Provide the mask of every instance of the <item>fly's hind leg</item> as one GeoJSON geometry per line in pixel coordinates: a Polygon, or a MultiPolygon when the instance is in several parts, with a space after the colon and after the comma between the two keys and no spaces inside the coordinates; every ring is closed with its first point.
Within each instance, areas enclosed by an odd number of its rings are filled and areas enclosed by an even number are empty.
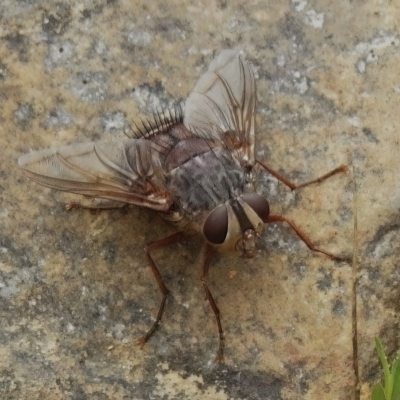
{"type": "Polygon", "coordinates": [[[343,164],[336,168],[317,178],[300,184],[296,184],[292,182],[276,171],[274,170],[268,165],[258,160],[256,162],[272,175],[283,183],[287,186],[292,190],[296,190],[316,183],[319,183],[339,173],[348,173],[348,167],[343,164]]]}
{"type": "Polygon", "coordinates": [[[152,243],[146,246],[144,250],[152,272],[155,278],[162,296],[162,300],[159,309],[156,319],[153,324],[145,335],[137,340],[137,344],[143,347],[155,332],[157,330],[158,326],[163,314],[167,298],[169,293],[170,293],[163,280],[161,275],[150,254],[154,250],[160,249],[171,244],[179,242],[183,237],[183,232],[177,232],[167,237],[152,243]]]}
{"type": "Polygon", "coordinates": [[[203,268],[201,279],[203,286],[205,290],[206,299],[207,299],[211,307],[215,317],[217,323],[219,334],[219,346],[215,361],[219,362],[224,362],[224,335],[220,318],[220,312],[207,285],[207,279],[211,260],[214,253],[214,249],[210,245],[206,244],[205,250],[205,254],[203,268]]]}

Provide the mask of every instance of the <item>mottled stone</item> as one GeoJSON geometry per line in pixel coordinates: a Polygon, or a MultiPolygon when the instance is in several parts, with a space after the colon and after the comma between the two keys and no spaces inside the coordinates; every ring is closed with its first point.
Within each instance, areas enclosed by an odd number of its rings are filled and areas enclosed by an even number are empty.
{"type": "Polygon", "coordinates": [[[355,384],[360,383],[362,400],[370,399],[371,386],[381,378],[373,338],[380,336],[390,354],[399,348],[400,221],[399,112],[400,106],[398,6],[395,1],[369,2],[291,0],[287,2],[244,1],[184,2],[147,2],[115,0],[77,1],[0,1],[0,145],[3,153],[0,161],[0,397],[4,399],[333,399],[354,399],[355,384]],[[335,262],[306,248],[289,227],[272,224],[265,229],[257,256],[250,260],[218,254],[210,269],[210,286],[221,312],[226,340],[226,365],[215,365],[218,331],[201,286],[201,242],[188,240],[153,254],[171,294],[160,329],[142,351],[135,343],[153,321],[161,296],[148,268],[142,247],[174,231],[151,212],[136,208],[98,212],[66,211],[63,203],[77,198],[39,187],[27,179],[17,165],[17,158],[30,150],[96,140],[116,140],[140,117],[185,99],[216,53],[225,48],[243,49],[253,66],[257,82],[257,157],[296,182],[314,178],[339,165],[348,164],[351,172],[293,193],[263,170],[258,173],[259,191],[270,198],[272,214],[288,214],[320,248],[351,257],[356,240],[356,264],[335,262]],[[357,301],[358,383],[354,374],[353,321],[354,297],[357,301]]]}

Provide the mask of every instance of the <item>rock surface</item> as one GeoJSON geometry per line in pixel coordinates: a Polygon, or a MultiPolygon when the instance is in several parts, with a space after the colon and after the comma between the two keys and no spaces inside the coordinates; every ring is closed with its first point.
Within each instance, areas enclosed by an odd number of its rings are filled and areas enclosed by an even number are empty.
{"type": "Polygon", "coordinates": [[[367,2],[293,0],[286,2],[247,1],[147,2],[115,0],[69,1],[1,1],[0,5],[0,197],[0,399],[368,399],[372,385],[381,378],[373,338],[381,337],[390,354],[399,348],[400,174],[399,160],[400,102],[398,7],[395,1],[367,2]],[[273,214],[288,214],[320,247],[342,255],[356,255],[352,263],[336,262],[310,251],[288,227],[272,224],[266,228],[257,256],[252,260],[219,256],[213,262],[209,282],[221,312],[226,339],[226,364],[218,365],[213,362],[217,346],[216,325],[201,287],[201,241],[189,241],[161,250],[154,256],[172,293],[160,329],[142,351],[134,342],[151,325],[161,297],[145,261],[144,245],[172,233],[172,229],[151,212],[135,208],[105,212],[65,211],[64,202],[77,198],[42,188],[25,178],[17,165],[17,158],[28,151],[65,144],[122,137],[134,120],[186,97],[215,54],[225,48],[244,49],[257,77],[257,156],[294,181],[309,180],[345,162],[351,172],[293,193],[262,170],[259,175],[259,188],[271,201],[273,214]]]}

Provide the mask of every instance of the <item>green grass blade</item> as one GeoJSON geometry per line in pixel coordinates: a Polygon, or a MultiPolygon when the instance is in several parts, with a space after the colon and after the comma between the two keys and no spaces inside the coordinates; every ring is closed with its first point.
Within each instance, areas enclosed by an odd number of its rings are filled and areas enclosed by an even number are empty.
{"type": "MultiPolygon", "coordinates": [[[[384,350],[382,346],[382,344],[379,338],[375,338],[375,342],[379,358],[383,367],[385,383],[385,393],[390,395],[391,396],[392,389],[391,387],[389,388],[390,383],[391,379],[389,366],[386,355],[385,356],[384,350]]],[[[390,396],[385,400],[392,400],[390,396]]]]}
{"type": "Polygon", "coordinates": [[[378,384],[374,386],[371,397],[371,400],[387,400],[385,396],[384,390],[382,384],[378,384]]]}
{"type": "Polygon", "coordinates": [[[391,372],[393,380],[392,400],[400,400],[400,358],[399,354],[396,359],[393,363],[391,368],[391,372]]]}

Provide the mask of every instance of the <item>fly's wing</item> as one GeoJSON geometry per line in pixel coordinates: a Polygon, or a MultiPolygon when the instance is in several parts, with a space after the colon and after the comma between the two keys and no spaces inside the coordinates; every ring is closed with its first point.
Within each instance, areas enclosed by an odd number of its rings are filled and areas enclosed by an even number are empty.
{"type": "Polygon", "coordinates": [[[163,184],[162,174],[156,173],[159,169],[158,153],[151,148],[152,142],[145,139],[130,139],[118,142],[105,142],[78,144],[67,146],[54,150],[44,150],[27,154],[19,158],[19,165],[30,178],[38,183],[48,187],[77,194],[120,201],[125,203],[143,206],[160,211],[167,211],[173,202],[163,184]]]}
{"type": "Polygon", "coordinates": [[[239,53],[233,50],[223,50],[211,63],[208,70],[199,80],[186,101],[184,119],[184,123],[187,128],[197,134],[220,140],[230,149],[235,157],[243,167],[250,168],[255,164],[254,147],[254,135],[256,92],[254,76],[249,64],[239,53]]]}

